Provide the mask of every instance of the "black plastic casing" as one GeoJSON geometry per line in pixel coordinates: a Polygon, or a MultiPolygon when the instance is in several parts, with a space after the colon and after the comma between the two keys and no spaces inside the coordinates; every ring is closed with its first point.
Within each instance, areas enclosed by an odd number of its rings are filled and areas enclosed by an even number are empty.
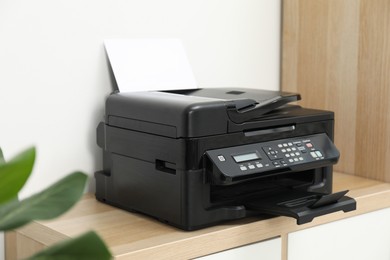
{"type": "Polygon", "coordinates": [[[334,117],[333,112],[302,108],[298,106],[286,106],[242,123],[234,123],[228,115],[233,101],[248,102],[264,98],[264,95],[276,95],[272,92],[238,89],[247,96],[239,99],[229,98],[221,94],[222,98],[214,98],[219,93],[225,94],[236,90],[220,89],[207,96],[210,90],[200,93],[184,91],[168,92],[142,92],[127,94],[116,93],[109,96],[106,103],[106,115],[105,122],[101,122],[97,129],[97,143],[103,150],[103,170],[96,173],[96,199],[127,210],[140,212],[182,229],[191,230],[202,228],[224,221],[237,219],[260,214],[255,210],[249,210],[246,206],[247,201],[269,196],[280,191],[285,193],[287,189],[327,194],[332,192],[332,165],[301,171],[275,173],[262,177],[256,177],[227,185],[214,184],[210,171],[213,167],[205,155],[205,151],[266,141],[324,133],[333,141],[334,117]],[[287,126],[294,126],[292,131],[271,131],[275,129],[283,129],[287,126]]]}

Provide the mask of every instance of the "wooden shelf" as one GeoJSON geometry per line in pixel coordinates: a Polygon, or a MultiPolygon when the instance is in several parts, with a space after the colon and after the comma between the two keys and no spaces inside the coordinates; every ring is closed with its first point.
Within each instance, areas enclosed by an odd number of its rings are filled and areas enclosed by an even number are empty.
{"type": "MultiPolygon", "coordinates": [[[[347,213],[339,212],[316,218],[313,222],[298,226],[293,218],[277,217],[265,219],[253,218],[230,222],[197,231],[182,231],[139,214],[130,213],[96,201],[92,194],[87,194],[74,208],[64,215],[52,221],[38,221],[6,235],[6,249],[7,259],[24,257],[46,246],[62,240],[68,237],[73,237],[89,230],[95,230],[106,242],[114,256],[119,259],[184,259],[193,258],[256,242],[280,236],[284,241],[288,233],[349,217],[385,208],[390,207],[390,184],[339,173],[334,173],[334,191],[349,189],[349,195],[357,200],[357,210],[347,213]]],[[[287,241],[281,242],[286,247],[287,241]]]]}

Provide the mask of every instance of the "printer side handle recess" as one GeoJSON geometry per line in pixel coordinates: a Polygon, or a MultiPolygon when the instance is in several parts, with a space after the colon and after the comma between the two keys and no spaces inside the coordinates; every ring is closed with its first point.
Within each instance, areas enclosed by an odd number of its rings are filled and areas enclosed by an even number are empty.
{"type": "Polygon", "coordinates": [[[288,103],[297,101],[301,99],[300,94],[283,92],[279,95],[262,101],[256,102],[255,100],[249,99],[230,101],[227,106],[228,116],[233,122],[238,124],[246,122],[259,117],[268,113],[288,103]]]}

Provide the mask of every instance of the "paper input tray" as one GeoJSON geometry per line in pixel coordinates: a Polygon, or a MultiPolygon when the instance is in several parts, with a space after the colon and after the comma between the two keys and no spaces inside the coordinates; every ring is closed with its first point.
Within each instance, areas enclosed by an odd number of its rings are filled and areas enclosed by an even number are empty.
{"type": "Polygon", "coordinates": [[[348,212],[356,209],[356,202],[354,199],[344,195],[348,192],[348,190],[330,194],[324,194],[294,190],[287,190],[280,193],[260,199],[254,199],[246,203],[245,205],[248,210],[252,210],[258,213],[280,216],[289,216],[297,219],[297,224],[304,224],[312,221],[316,217],[335,212],[340,211],[348,212]]]}

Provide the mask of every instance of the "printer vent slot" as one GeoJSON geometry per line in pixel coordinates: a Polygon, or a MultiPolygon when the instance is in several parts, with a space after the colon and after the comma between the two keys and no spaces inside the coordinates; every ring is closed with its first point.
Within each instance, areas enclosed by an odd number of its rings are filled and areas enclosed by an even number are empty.
{"type": "Polygon", "coordinates": [[[175,175],[176,173],[176,164],[160,160],[156,160],[156,169],[160,171],[175,175]]]}

